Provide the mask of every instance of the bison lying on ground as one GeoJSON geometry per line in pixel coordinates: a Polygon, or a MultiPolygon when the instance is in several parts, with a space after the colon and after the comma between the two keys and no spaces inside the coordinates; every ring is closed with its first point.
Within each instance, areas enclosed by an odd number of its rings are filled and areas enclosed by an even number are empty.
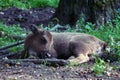
{"type": "Polygon", "coordinates": [[[75,64],[79,64],[89,61],[90,57],[91,59],[90,55],[95,54],[99,55],[99,53],[100,55],[105,48],[106,47],[106,43],[103,41],[99,39],[94,36],[83,33],[74,33],[70,32],[72,33],[67,32],[59,33],[46,31],[38,28],[34,25],[32,25],[31,28],[32,33],[27,36],[24,44],[24,49],[25,53],[27,51],[31,56],[35,56],[41,58],[41,59],[48,58],[66,59],[69,59],[70,63],[73,64],[73,63],[75,64]],[[70,59],[69,58],[72,56],[74,56],[74,58],[70,59]]]}

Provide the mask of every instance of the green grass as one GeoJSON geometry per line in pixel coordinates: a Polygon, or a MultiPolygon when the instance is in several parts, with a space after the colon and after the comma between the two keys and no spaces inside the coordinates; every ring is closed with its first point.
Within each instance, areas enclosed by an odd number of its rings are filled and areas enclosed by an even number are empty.
{"type": "Polygon", "coordinates": [[[26,9],[27,8],[27,4],[23,3],[22,0],[0,0],[0,9],[5,8],[14,7],[12,6],[17,7],[22,9],[26,9]]]}
{"type": "MultiPolygon", "coordinates": [[[[20,40],[15,39],[11,37],[11,38],[7,36],[19,36],[23,37],[26,36],[26,31],[21,29],[19,25],[7,26],[1,23],[0,24],[0,31],[4,33],[2,37],[0,37],[0,47],[6,46],[19,41],[20,40]]],[[[21,49],[23,49],[23,45],[19,45],[21,46],[14,47],[10,49],[11,51],[16,52],[21,49]]]]}
{"type": "Polygon", "coordinates": [[[29,2],[28,2],[31,6],[32,7],[41,7],[48,6],[57,7],[59,2],[59,0],[29,0],[29,2]]]}
{"type": "Polygon", "coordinates": [[[98,76],[102,75],[106,70],[107,72],[108,67],[109,69],[109,64],[105,62],[105,61],[101,59],[96,56],[95,57],[95,62],[92,68],[90,69],[98,76]]]}
{"type": "Polygon", "coordinates": [[[13,7],[17,7],[23,9],[36,8],[48,6],[55,7],[56,8],[58,6],[59,0],[0,0],[0,9],[5,8],[13,7]]]}

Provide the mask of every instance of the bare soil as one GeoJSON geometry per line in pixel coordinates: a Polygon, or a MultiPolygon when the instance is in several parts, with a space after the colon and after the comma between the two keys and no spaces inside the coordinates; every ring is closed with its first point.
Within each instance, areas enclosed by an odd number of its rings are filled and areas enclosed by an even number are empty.
{"type": "Polygon", "coordinates": [[[26,10],[19,9],[15,7],[10,8],[1,10],[0,11],[0,21],[4,22],[7,26],[8,25],[21,24],[19,25],[23,28],[27,28],[28,29],[30,24],[34,24],[39,25],[41,24],[48,25],[48,24],[50,21],[50,19],[55,12],[55,9],[50,7],[38,8],[34,8],[26,10]]]}
{"type": "MultiPolygon", "coordinates": [[[[115,63],[110,63],[110,67],[109,65],[108,70],[103,73],[103,75],[99,75],[95,74],[92,70],[94,63],[91,62],[82,64],[77,66],[60,66],[56,67],[50,66],[45,66],[43,63],[43,65],[31,63],[30,62],[26,63],[17,64],[13,65],[1,62],[0,63],[0,80],[120,80],[120,63],[114,62],[115,63]],[[113,69],[115,66],[119,68],[113,69]]],[[[48,7],[44,8],[31,9],[27,10],[23,10],[13,7],[12,8],[4,9],[5,10],[0,10],[0,20],[4,22],[4,23],[8,25],[19,24],[22,26],[20,27],[24,27],[28,29],[30,24],[35,24],[37,25],[42,24],[46,25],[50,22],[50,18],[51,18],[55,11],[55,9],[53,8],[48,7]]]]}
{"type": "MultiPolygon", "coordinates": [[[[85,63],[81,65],[77,66],[63,66],[55,67],[42,65],[38,65],[31,63],[24,63],[20,64],[13,65],[7,64],[1,64],[0,67],[0,80],[120,80],[120,68],[113,70],[110,69],[113,68],[113,63],[110,67],[109,65],[109,69],[101,75],[97,75],[91,70],[93,66],[93,63],[85,63]]],[[[118,65],[116,66],[120,66],[120,64],[118,65]]]]}

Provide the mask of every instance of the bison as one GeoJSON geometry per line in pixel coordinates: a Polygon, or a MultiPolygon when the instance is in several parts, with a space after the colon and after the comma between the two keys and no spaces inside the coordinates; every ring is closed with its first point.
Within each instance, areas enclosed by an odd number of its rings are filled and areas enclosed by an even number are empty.
{"type": "Polygon", "coordinates": [[[82,33],[63,32],[59,33],[55,32],[51,32],[41,29],[34,25],[33,24],[30,28],[32,32],[32,33],[27,36],[24,43],[24,51],[28,53],[33,56],[37,57],[41,59],[49,58],[53,58],[69,60],[71,64],[80,64],[86,62],[90,60],[91,56],[92,55],[96,54],[97,55],[103,54],[103,52],[102,52],[105,48],[106,47],[106,43],[103,41],[99,39],[94,36],[88,34],[82,33]],[[68,59],[72,56],[74,56],[74,58],[70,59],[68,59]]]}

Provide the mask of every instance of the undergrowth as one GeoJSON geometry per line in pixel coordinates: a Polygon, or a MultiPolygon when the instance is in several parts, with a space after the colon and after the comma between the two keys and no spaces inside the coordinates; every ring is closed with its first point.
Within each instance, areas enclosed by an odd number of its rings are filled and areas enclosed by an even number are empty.
{"type": "Polygon", "coordinates": [[[36,8],[48,6],[55,7],[56,8],[58,6],[59,0],[0,0],[0,9],[12,7],[17,7],[23,9],[36,8]]]}
{"type": "MultiPolygon", "coordinates": [[[[22,37],[26,36],[26,31],[20,28],[20,26],[18,25],[7,26],[2,23],[0,23],[0,31],[2,34],[0,37],[0,47],[3,47],[11,44],[16,42],[21,41],[19,39],[15,39],[12,37],[16,36],[20,37],[18,36],[22,37]]],[[[23,49],[23,45],[21,45],[16,47],[10,48],[10,51],[16,52],[20,50],[21,49],[23,49]]]]}
{"type": "Polygon", "coordinates": [[[91,70],[97,75],[99,76],[102,75],[106,70],[107,72],[107,70],[109,67],[109,63],[108,63],[101,59],[96,56],[94,56],[95,60],[95,64],[93,66],[91,70]]]}

